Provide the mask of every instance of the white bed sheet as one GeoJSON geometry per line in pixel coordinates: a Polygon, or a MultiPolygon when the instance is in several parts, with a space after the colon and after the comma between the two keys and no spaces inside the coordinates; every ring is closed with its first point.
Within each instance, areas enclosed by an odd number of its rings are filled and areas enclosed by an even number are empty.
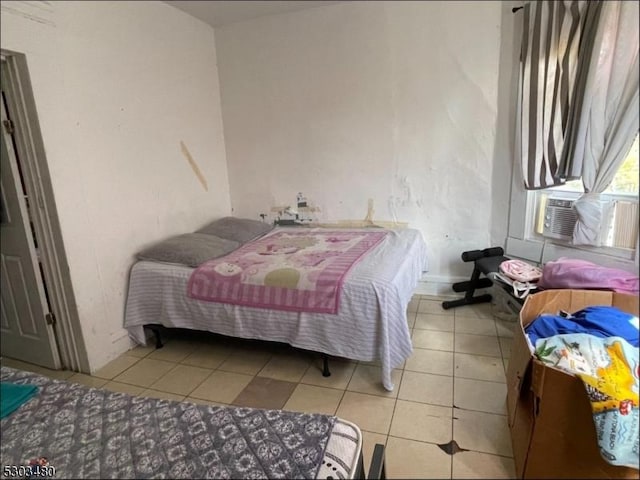
{"type": "Polygon", "coordinates": [[[413,351],[406,316],[406,308],[416,286],[427,266],[426,245],[419,231],[412,229],[391,230],[383,242],[367,254],[347,275],[343,285],[338,315],[303,312],[290,312],[195,300],[186,296],[188,279],[194,269],[188,267],[144,261],[137,262],[131,269],[124,325],[132,339],[139,344],[146,345],[146,340],[143,325],[156,323],[167,327],[203,330],[234,337],[283,342],[299,348],[362,361],[379,361],[382,366],[382,383],[387,390],[394,390],[390,371],[404,362],[413,351]]]}

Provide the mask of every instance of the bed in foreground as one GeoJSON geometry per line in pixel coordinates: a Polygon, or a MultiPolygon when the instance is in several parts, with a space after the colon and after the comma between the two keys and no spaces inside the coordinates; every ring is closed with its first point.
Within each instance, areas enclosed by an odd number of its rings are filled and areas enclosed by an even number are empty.
{"type": "MultiPolygon", "coordinates": [[[[131,269],[124,326],[137,344],[147,344],[144,326],[158,324],[165,327],[201,330],[234,337],[272,341],[286,343],[298,348],[359,361],[379,361],[382,366],[382,383],[386,389],[392,390],[391,370],[407,359],[412,351],[410,335],[406,319],[406,309],[416,285],[426,267],[426,246],[419,231],[411,229],[389,230],[369,229],[339,230],[335,235],[381,232],[380,241],[363,254],[343,278],[336,311],[297,311],[291,308],[269,308],[248,305],[244,302],[228,303],[201,300],[187,295],[194,269],[189,267],[149,261],[139,261],[131,269]]],[[[269,253],[270,240],[289,231],[309,236],[317,233],[327,235],[327,229],[313,228],[277,228],[249,244],[256,244],[256,251],[269,253]]],[[[220,259],[235,258],[233,253],[220,259]]]]}
{"type": "Polygon", "coordinates": [[[355,424],[328,415],[203,405],[135,396],[87,387],[9,368],[1,367],[0,380],[14,385],[37,385],[36,394],[1,420],[2,437],[0,460],[3,466],[15,466],[16,474],[25,472],[25,466],[35,459],[43,459],[47,468],[39,470],[57,478],[364,478],[361,433],[355,424]]]}

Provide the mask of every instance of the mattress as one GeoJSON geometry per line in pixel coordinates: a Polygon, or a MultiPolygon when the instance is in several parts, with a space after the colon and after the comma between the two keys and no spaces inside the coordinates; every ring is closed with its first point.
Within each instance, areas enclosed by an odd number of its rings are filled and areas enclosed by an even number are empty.
{"type": "Polygon", "coordinates": [[[52,379],[28,372],[1,367],[0,378],[3,382],[38,386],[38,394],[1,421],[2,439],[0,458],[3,466],[16,466],[16,471],[35,460],[45,457],[47,466],[46,473],[55,478],[354,478],[361,463],[362,437],[358,427],[347,421],[328,415],[203,405],[134,396],[52,379]]]}
{"type": "Polygon", "coordinates": [[[415,288],[427,265],[426,246],[420,232],[413,229],[391,230],[384,240],[361,259],[345,277],[338,314],[281,311],[190,299],[186,294],[189,277],[194,269],[182,266],[145,261],[136,262],[131,269],[124,324],[131,338],[138,344],[145,345],[147,340],[142,326],[149,324],[159,324],[171,328],[183,328],[208,331],[233,337],[281,342],[303,349],[360,361],[379,361],[382,366],[382,383],[387,390],[394,390],[390,371],[404,362],[412,353],[410,334],[406,319],[406,309],[415,288]]]}

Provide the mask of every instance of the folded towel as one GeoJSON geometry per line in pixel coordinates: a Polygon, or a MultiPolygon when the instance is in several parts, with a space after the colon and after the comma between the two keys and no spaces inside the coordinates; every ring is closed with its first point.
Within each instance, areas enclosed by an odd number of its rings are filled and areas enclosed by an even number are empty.
{"type": "Polygon", "coordinates": [[[0,382],[0,418],[4,418],[24,404],[37,393],[37,386],[31,385],[22,385],[0,382]]]}

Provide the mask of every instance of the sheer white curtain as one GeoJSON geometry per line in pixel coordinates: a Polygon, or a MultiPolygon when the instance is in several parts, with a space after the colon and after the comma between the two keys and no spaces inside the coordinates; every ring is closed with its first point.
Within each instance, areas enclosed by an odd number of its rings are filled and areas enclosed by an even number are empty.
{"type": "Polygon", "coordinates": [[[608,187],[629,151],[638,132],[640,107],[639,102],[639,3],[635,1],[601,1],[601,9],[588,66],[585,70],[584,89],[581,93],[582,105],[572,126],[573,134],[569,152],[571,169],[580,172],[586,193],[577,201],[575,207],[578,218],[573,237],[573,243],[579,245],[598,245],[601,225],[604,220],[603,205],[600,201],[600,194],[608,187]]]}

